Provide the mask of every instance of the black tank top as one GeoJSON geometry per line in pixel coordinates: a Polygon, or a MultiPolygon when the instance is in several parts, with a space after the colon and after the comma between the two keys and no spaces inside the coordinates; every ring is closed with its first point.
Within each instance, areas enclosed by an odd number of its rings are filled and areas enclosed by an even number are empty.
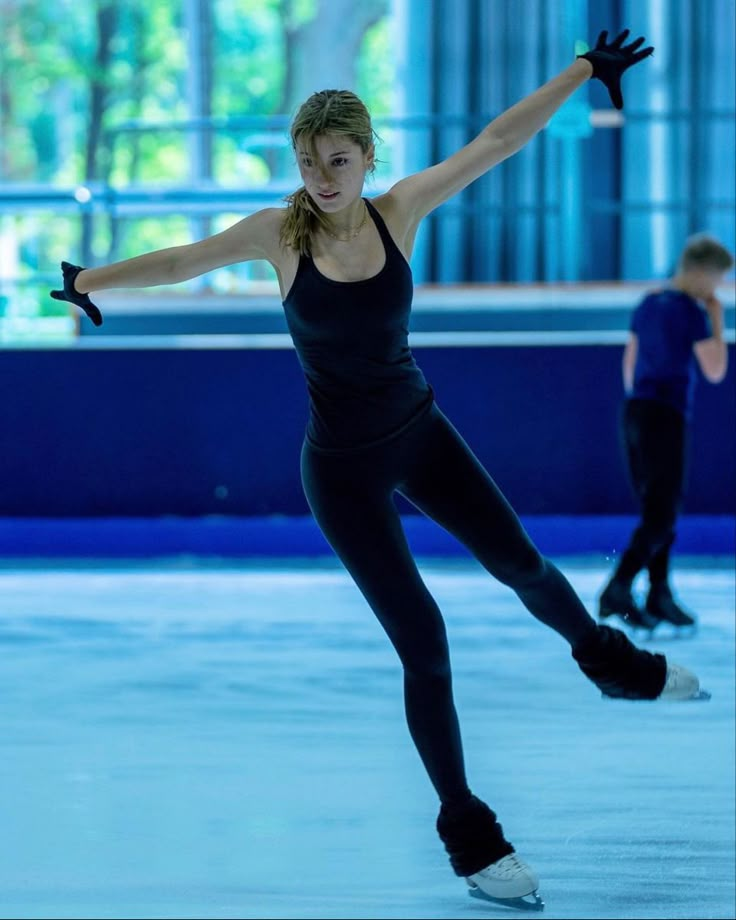
{"type": "Polygon", "coordinates": [[[408,344],[408,326],[413,294],[413,284],[410,266],[392,239],[381,217],[371,203],[364,199],[384,245],[385,264],[379,273],[368,279],[351,282],[333,281],[320,273],[309,256],[301,256],[294,282],[283,303],[287,324],[306,378],[310,404],[307,438],[316,447],[328,450],[362,447],[384,439],[401,430],[432,404],[432,391],[414,360],[408,344]]]}

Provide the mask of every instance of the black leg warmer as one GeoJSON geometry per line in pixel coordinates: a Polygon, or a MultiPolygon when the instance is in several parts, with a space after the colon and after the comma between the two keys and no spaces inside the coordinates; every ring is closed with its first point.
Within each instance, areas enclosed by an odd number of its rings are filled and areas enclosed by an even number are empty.
{"type": "Polygon", "coordinates": [[[497,821],[495,813],[484,803],[473,795],[467,803],[459,807],[449,808],[442,806],[437,821],[437,831],[448,853],[453,870],[459,876],[466,877],[477,872],[514,851],[513,846],[505,840],[501,826],[497,821]]]}
{"type": "Polygon", "coordinates": [[[665,656],[658,654],[653,654],[636,647],[622,631],[601,624],[573,649],[572,655],[585,675],[596,684],[605,696],[619,698],[653,700],[660,695],[665,685],[667,668],[665,656]]]}

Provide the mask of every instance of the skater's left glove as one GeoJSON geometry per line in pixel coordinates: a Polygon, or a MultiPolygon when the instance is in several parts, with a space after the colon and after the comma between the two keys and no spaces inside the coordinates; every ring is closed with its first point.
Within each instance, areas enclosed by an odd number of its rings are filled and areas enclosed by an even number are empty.
{"type": "Polygon", "coordinates": [[[655,48],[649,46],[640,51],[638,50],[645,41],[645,37],[640,37],[628,45],[623,45],[629,34],[629,30],[625,29],[609,44],[607,30],[600,32],[595,48],[577,57],[586,59],[593,67],[592,78],[600,80],[606,86],[612,103],[616,109],[623,109],[623,99],[621,89],[621,78],[625,70],[652,54],[655,48]]]}

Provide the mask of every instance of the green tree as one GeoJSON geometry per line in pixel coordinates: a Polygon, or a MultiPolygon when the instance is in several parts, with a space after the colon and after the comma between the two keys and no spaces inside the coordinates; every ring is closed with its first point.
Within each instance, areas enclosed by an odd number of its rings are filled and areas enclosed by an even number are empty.
{"type": "MultiPolygon", "coordinates": [[[[291,114],[297,104],[315,89],[336,85],[359,90],[374,111],[387,111],[391,80],[385,62],[368,59],[386,51],[389,0],[217,0],[199,0],[202,57],[193,62],[190,20],[198,0],[54,0],[0,0],[0,182],[28,182],[62,186],[122,187],[143,183],[186,184],[194,176],[192,133],[177,127],[194,113],[213,116],[206,138],[201,179],[238,187],[297,177],[285,130],[257,131],[230,126],[237,116],[291,114]],[[201,80],[200,112],[192,112],[192,88],[196,79],[201,80]]],[[[76,246],[69,240],[69,221],[15,219],[21,261],[29,272],[74,251],[85,265],[138,253],[144,228],[147,247],[187,240],[186,222],[109,217],[84,210],[76,221],[81,238],[76,246]]]]}

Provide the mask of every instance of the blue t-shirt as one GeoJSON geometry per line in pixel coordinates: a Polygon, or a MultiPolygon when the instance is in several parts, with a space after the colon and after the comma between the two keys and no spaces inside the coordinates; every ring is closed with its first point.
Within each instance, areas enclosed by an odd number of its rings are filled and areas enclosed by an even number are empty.
{"type": "Polygon", "coordinates": [[[631,398],[650,399],[670,405],[689,418],[692,410],[693,396],[697,378],[697,365],[693,350],[694,343],[709,338],[712,334],[709,319],[704,309],[689,294],[673,289],[665,289],[647,295],[633,313],[630,329],[638,338],[638,349],[631,398]]]}

